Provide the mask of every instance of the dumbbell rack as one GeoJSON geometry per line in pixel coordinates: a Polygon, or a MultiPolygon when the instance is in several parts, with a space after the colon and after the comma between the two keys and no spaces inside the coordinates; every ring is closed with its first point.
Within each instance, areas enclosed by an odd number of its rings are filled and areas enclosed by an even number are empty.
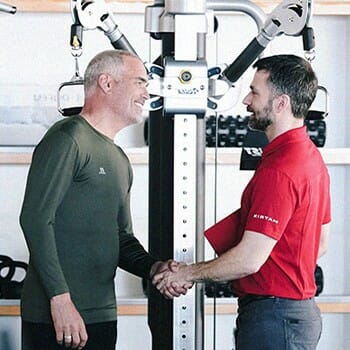
{"type": "MultiPolygon", "coordinates": [[[[216,116],[212,115],[206,117],[206,147],[216,147],[216,137],[218,137],[217,147],[242,147],[246,136],[248,132],[248,122],[249,116],[243,116],[239,115],[235,116],[231,115],[219,115],[216,122],[216,116]]],[[[312,119],[313,115],[311,112],[305,122],[310,139],[311,139],[317,147],[324,147],[326,139],[326,122],[322,119],[312,119]]]]}

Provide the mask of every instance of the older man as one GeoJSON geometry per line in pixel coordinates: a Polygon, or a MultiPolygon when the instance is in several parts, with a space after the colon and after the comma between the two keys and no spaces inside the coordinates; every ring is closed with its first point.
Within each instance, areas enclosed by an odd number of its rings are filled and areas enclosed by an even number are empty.
{"type": "Polygon", "coordinates": [[[171,262],[161,263],[147,253],[133,234],[129,203],[133,175],[129,160],[123,151],[113,141],[117,133],[127,126],[142,121],[142,107],[149,96],[147,89],[147,73],[141,60],[128,52],[116,50],[102,52],[93,58],[87,67],[84,78],[85,101],[81,114],[61,121],[52,126],[35,149],[29,173],[20,221],[30,253],[29,267],[23,288],[21,305],[23,326],[23,350],[52,350],[67,347],[90,350],[115,350],[117,333],[116,326],[116,301],[114,281],[117,266],[143,278],[150,278],[155,272],[172,267],[171,262]]]}

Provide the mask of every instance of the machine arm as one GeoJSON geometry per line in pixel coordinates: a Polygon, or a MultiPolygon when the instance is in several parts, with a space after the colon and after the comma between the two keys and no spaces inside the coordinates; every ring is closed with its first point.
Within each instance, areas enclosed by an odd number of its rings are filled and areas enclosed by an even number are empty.
{"type": "Polygon", "coordinates": [[[101,29],[109,39],[114,48],[126,50],[135,54],[137,54],[126,38],[119,29],[113,16],[104,0],[71,0],[71,11],[74,23],[80,22],[84,30],[93,29],[101,29]]]}
{"type": "Polygon", "coordinates": [[[262,52],[266,47],[259,43],[258,39],[254,38],[249,44],[241,53],[232,64],[225,69],[222,74],[225,80],[232,82],[230,83],[235,83],[249,67],[254,61],[262,52]]]}
{"type": "Polygon", "coordinates": [[[311,0],[285,0],[275,8],[267,18],[263,27],[257,36],[250,42],[246,48],[236,59],[236,60],[225,69],[222,74],[222,78],[231,82],[232,83],[236,82],[246,70],[262,52],[267,47],[268,43],[278,35],[285,34],[291,36],[297,36],[302,34],[305,27],[309,20],[310,14],[310,6],[311,0]]]}
{"type": "Polygon", "coordinates": [[[0,2],[0,12],[3,12],[11,14],[15,14],[17,9],[15,8],[17,7],[4,3],[0,2]]]}
{"type": "Polygon", "coordinates": [[[120,49],[128,51],[133,53],[136,54],[135,50],[133,48],[127,39],[120,31],[111,13],[105,13],[101,18],[101,22],[103,26],[99,28],[102,29],[111,42],[112,46],[116,49],[120,49]]]}

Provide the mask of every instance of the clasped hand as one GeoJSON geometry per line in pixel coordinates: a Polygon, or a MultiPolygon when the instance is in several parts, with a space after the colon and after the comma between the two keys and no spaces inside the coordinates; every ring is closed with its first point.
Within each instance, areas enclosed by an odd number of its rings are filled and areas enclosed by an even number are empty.
{"type": "Polygon", "coordinates": [[[152,283],[163,296],[169,299],[172,299],[181,295],[185,295],[189,289],[194,285],[188,278],[189,266],[184,263],[177,262],[173,260],[169,260],[167,263],[167,268],[158,268],[156,272],[152,275],[152,283]]]}

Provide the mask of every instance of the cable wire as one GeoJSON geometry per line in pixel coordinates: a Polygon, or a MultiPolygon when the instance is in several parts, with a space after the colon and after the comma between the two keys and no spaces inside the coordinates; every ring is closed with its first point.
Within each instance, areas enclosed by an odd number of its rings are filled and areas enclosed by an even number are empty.
{"type": "MultiPolygon", "coordinates": [[[[218,115],[215,111],[215,141],[214,162],[214,223],[218,222],[217,221],[217,181],[218,177],[217,173],[218,155],[218,135],[219,137],[218,128],[218,115]]],[[[217,287],[216,284],[214,289],[213,304],[213,350],[216,350],[216,324],[217,320],[216,313],[217,308],[216,297],[217,287]]],[[[218,30],[215,34],[215,59],[217,65],[218,63],[218,30]]],[[[214,253],[214,258],[216,258],[218,254],[214,253]]]]}

